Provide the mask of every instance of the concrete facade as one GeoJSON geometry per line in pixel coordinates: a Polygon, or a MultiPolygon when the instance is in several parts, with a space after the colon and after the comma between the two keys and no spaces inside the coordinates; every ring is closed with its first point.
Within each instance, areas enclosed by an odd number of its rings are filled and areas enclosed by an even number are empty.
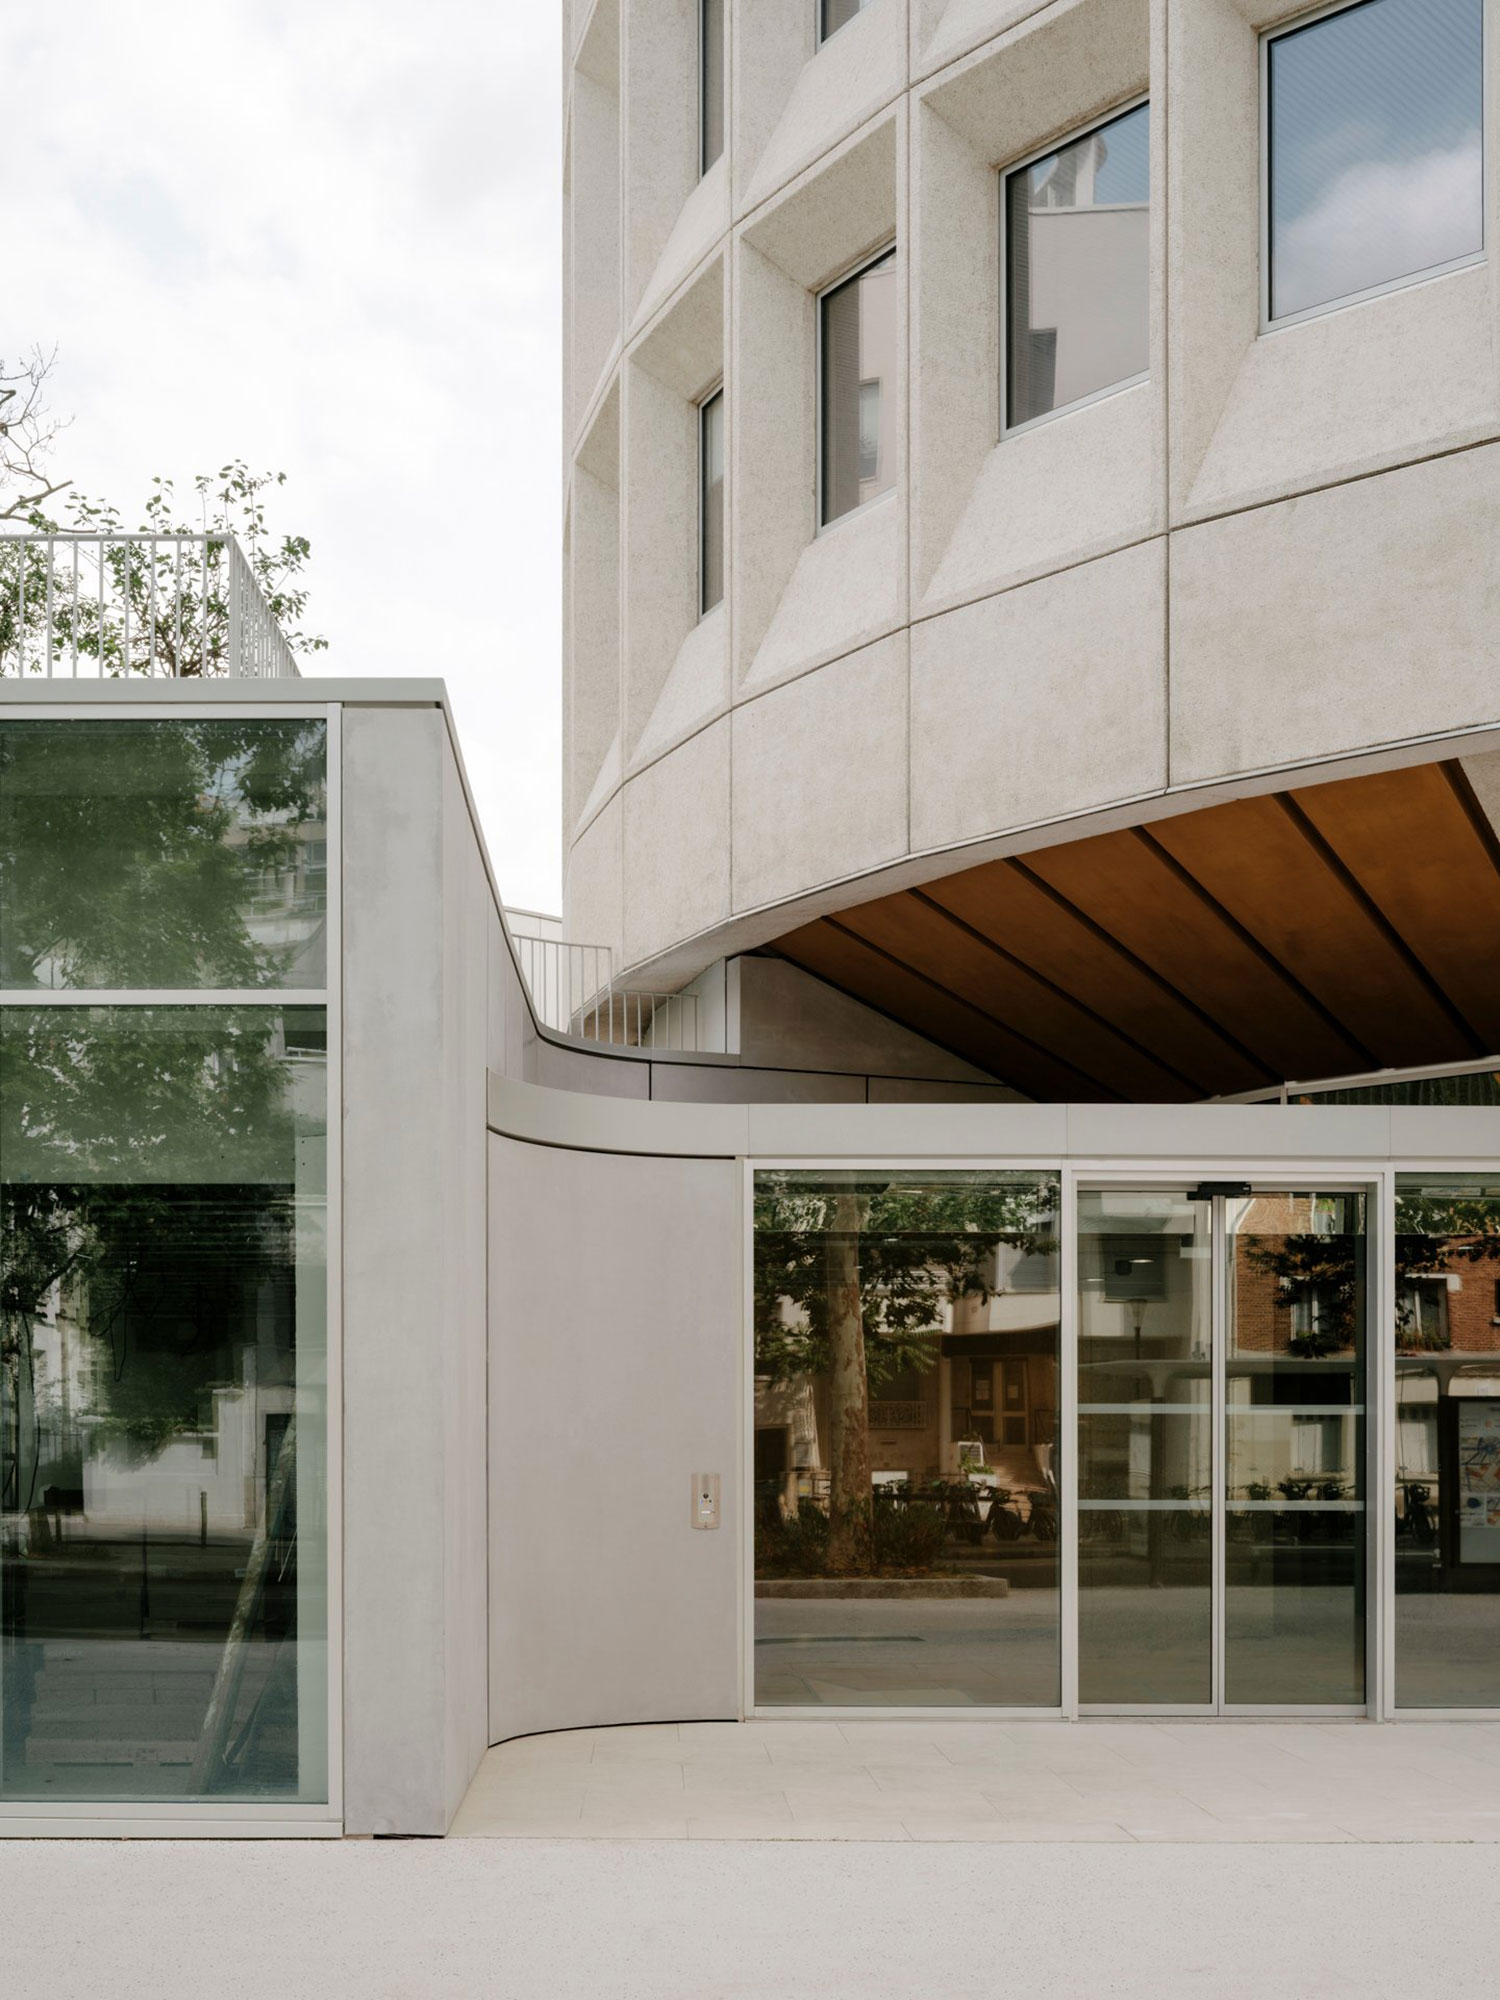
{"type": "MultiPolygon", "coordinates": [[[[1390,756],[1435,733],[1481,732],[1500,721],[1491,647],[1497,607],[1489,548],[1500,487],[1500,380],[1493,261],[1263,333],[1260,300],[1260,35],[1309,11],[1302,0],[876,0],[819,47],[811,0],[729,6],[727,149],[701,181],[696,174],[696,9],[683,0],[597,0],[570,8],[568,36],[566,907],[569,936],[607,944],[641,985],[672,986],[805,920],[1099,820],[1141,821],[1277,773],[1390,756]],[[1147,93],[1152,106],[1151,378],[1012,437],[1000,436],[999,172],[1147,93]],[[816,487],[816,298],[821,289],[893,241],[901,296],[897,483],[893,494],[819,532],[816,487]],[[701,623],[695,616],[696,402],[723,379],[728,413],[727,596],[701,623]],[[664,866],[663,842],[691,850],[691,865],[664,866]]],[[[1488,9],[1492,101],[1500,22],[1488,9]]]]}

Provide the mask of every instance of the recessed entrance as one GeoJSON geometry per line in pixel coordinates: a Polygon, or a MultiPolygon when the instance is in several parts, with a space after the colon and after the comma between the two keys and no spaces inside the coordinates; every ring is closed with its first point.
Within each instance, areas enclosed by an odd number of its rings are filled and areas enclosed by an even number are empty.
{"type": "Polygon", "coordinates": [[[1366,1699],[1368,1233],[1366,1193],[1356,1189],[1292,1189],[1224,1183],[1086,1190],[1079,1194],[1078,1456],[1079,1698],[1083,1708],[1216,1712],[1276,1709],[1363,1709],[1366,1699]]]}

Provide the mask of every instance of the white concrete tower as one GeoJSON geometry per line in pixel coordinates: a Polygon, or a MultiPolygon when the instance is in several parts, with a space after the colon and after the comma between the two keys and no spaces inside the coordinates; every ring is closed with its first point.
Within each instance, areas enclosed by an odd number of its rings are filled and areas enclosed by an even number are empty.
{"type": "Polygon", "coordinates": [[[1387,879],[1403,854],[1426,856],[1428,917],[1480,848],[1493,860],[1500,688],[1500,354],[1483,216],[1497,212],[1491,100],[1500,39],[1490,0],[864,0],[568,0],[566,28],[566,925],[645,986],[674,988],[739,952],[776,951],[1030,1095],[1202,1096],[1274,1079],[1494,1052],[1500,1023],[1387,879]]]}

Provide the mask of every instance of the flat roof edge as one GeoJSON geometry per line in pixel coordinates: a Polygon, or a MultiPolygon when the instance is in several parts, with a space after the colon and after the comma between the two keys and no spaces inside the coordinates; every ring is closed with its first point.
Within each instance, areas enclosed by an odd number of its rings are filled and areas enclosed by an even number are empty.
{"type": "Polygon", "coordinates": [[[314,706],[327,704],[389,706],[449,706],[446,684],[440,677],[302,676],[295,678],[92,678],[0,677],[0,706],[125,704],[154,705],[236,705],[259,704],[314,706]]]}

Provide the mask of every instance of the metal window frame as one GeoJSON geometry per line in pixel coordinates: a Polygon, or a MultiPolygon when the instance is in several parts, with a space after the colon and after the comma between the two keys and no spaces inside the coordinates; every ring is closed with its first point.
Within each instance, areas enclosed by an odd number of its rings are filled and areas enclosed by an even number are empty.
{"type": "Polygon", "coordinates": [[[1480,0],[1481,40],[1481,246],[1477,251],[1287,314],[1273,317],[1271,309],[1272,258],[1271,235],[1272,220],[1271,87],[1270,53],[1272,46],[1333,17],[1373,4],[1373,0],[1334,0],[1261,32],[1258,51],[1259,211],[1259,333],[1264,336],[1472,268],[1489,260],[1491,229],[1488,167],[1490,147],[1489,94],[1486,75],[1488,58],[1491,0],[1480,0]]]}
{"type": "MultiPolygon", "coordinates": [[[[814,292],[816,323],[815,354],[815,414],[817,535],[821,535],[895,497],[900,483],[895,477],[885,490],[831,518],[824,518],[826,499],[825,427],[826,383],[824,364],[825,305],[835,294],[866,276],[888,260],[896,260],[900,239],[894,234],[878,250],[864,255],[814,292]]],[[[898,355],[904,344],[899,294],[897,302],[897,339],[898,355]]]]}
{"type": "MultiPolygon", "coordinates": [[[[1039,427],[1149,382],[1152,372],[1148,359],[1147,369],[1016,424],[1009,421],[1009,316],[1010,294],[1009,271],[1008,183],[1012,177],[1152,103],[1149,88],[1120,102],[1114,108],[1008,164],[997,166],[999,266],[998,293],[999,317],[999,417],[998,442],[1029,433],[1039,427]]],[[[1148,196],[1148,216],[1155,190],[1148,196]]],[[[1148,267],[1151,254],[1148,240],[1148,267]]]]}
{"type": "MultiPolygon", "coordinates": [[[[747,1153],[739,1158],[742,1180],[739,1483],[741,1514],[738,1654],[741,1717],[759,1720],[1030,1721],[1105,1718],[1420,1722],[1500,1720],[1500,1708],[1404,1708],[1398,1704],[1394,1670],[1394,1494],[1396,1409],[1394,1263],[1395,1188],[1398,1174],[1442,1171],[1470,1177],[1500,1178],[1500,1154],[1441,1165],[1404,1154],[1236,1159],[1208,1153],[1145,1153],[1131,1160],[1050,1154],[896,1154],[885,1145],[874,1150],[801,1155],[747,1153]],[[1059,1486],[1060,1702],[1054,1707],[910,1707],[756,1704],[754,1673],[754,1534],[752,1477],[754,1441],[754,1184],[757,1170],[813,1172],[888,1166],[906,1170],[1056,1175],[1059,1183],[1059,1421],[1065,1456],[1059,1486]],[[1363,1704],[1081,1705],[1078,1693],[1079,1558],[1077,1536],[1078,1194],[1146,1187],[1179,1188],[1214,1177],[1250,1179],[1256,1191],[1356,1192],[1365,1195],[1370,1314],[1365,1364],[1366,1698],[1363,1704]]],[[[1224,1444],[1215,1425],[1215,1464],[1220,1464],[1224,1444]]]]}
{"type": "Polygon", "coordinates": [[[161,702],[144,711],[131,701],[122,682],[120,701],[6,703],[0,721],[321,720],[326,724],[328,881],[325,927],[327,962],[325,985],[320,989],[272,987],[251,989],[7,989],[0,992],[0,1008],[53,1006],[133,1008],[155,1006],[322,1007],[329,1025],[326,1082],[327,1179],[326,1366],[328,1389],[326,1462],[327,1574],[327,1801],[312,1802],[119,1801],[0,1801],[0,1838],[339,1838],[344,1822],[344,1471],[342,942],[343,918],[342,703],[296,701],[215,704],[211,711],[189,701],[161,702]]]}
{"type": "Polygon", "coordinates": [[[699,622],[724,605],[728,592],[728,574],[727,563],[728,413],[723,376],[695,404],[697,423],[697,609],[699,622]],[[706,601],[706,497],[707,489],[706,432],[708,411],[716,402],[721,405],[724,436],[723,501],[721,508],[721,587],[719,597],[711,604],[706,601]]]}

